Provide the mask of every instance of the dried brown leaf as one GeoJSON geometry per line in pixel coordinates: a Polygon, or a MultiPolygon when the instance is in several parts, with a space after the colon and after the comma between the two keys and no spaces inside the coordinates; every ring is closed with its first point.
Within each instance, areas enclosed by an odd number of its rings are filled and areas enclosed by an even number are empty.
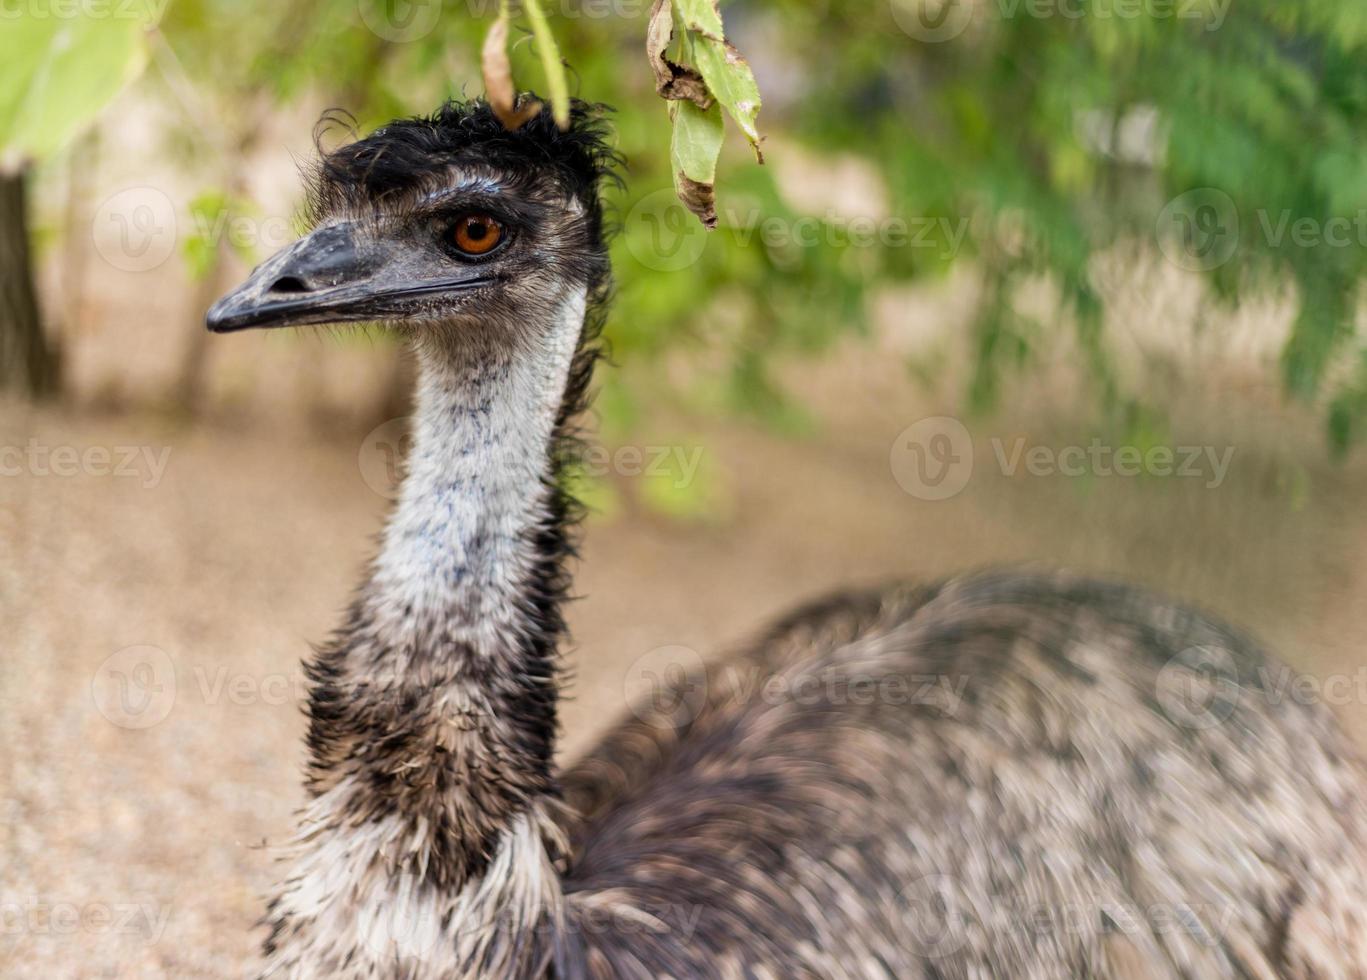
{"type": "Polygon", "coordinates": [[[494,22],[485,38],[481,54],[481,67],[487,99],[496,116],[508,130],[516,130],[541,110],[541,103],[535,100],[525,100],[519,107],[508,52],[509,19],[505,8],[494,22]]]}
{"type": "Polygon", "coordinates": [[[666,100],[689,100],[702,109],[708,109],[714,100],[700,74],[694,69],[680,65],[665,56],[674,34],[673,11],[671,0],[655,0],[650,13],[647,28],[647,56],[656,80],[656,92],[666,100]]]}
{"type": "Polygon", "coordinates": [[[676,191],[680,200],[690,212],[696,215],[706,228],[711,229],[716,227],[718,220],[715,205],[715,192],[713,183],[693,180],[681,170],[676,174],[675,183],[676,191]]]}

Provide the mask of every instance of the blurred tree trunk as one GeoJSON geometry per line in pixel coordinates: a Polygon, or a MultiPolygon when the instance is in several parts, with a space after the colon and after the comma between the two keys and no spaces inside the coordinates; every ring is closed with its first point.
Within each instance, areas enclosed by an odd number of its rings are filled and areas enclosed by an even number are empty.
{"type": "Polygon", "coordinates": [[[16,173],[0,172],[0,389],[17,390],[35,398],[54,393],[58,382],[57,360],[44,335],[33,275],[26,210],[27,171],[21,170],[16,173]]]}
{"type": "Polygon", "coordinates": [[[87,133],[77,139],[70,152],[67,164],[67,193],[62,246],[61,291],[62,314],[55,324],[59,329],[54,334],[57,350],[72,351],[79,335],[86,329],[86,285],[93,219],[90,198],[90,188],[97,178],[99,161],[100,129],[94,125],[87,133]]]}

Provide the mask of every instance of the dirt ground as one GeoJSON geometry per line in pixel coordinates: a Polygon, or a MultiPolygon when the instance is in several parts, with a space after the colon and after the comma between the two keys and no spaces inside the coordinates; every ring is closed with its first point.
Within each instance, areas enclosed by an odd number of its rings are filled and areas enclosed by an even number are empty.
{"type": "MultiPolygon", "coordinates": [[[[363,436],[322,436],[224,417],[190,428],[153,416],[6,408],[0,416],[0,446],[25,448],[0,481],[0,974],[9,977],[234,977],[248,974],[260,932],[252,927],[274,873],[268,844],[286,836],[302,792],[298,660],[332,628],[370,550],[388,501],[369,486],[363,436]],[[84,473],[60,476],[57,447],[74,447],[84,473]],[[125,446],[140,454],[119,472],[125,446]],[[46,463],[35,462],[30,444],[48,451],[46,463]]],[[[564,710],[564,754],[575,756],[623,710],[643,660],[660,647],[684,647],[709,657],[794,602],[841,583],[934,577],[991,563],[1033,561],[1093,570],[1161,587],[1251,627],[1309,679],[1338,682],[1313,689],[1367,739],[1362,677],[1367,670],[1367,466],[1361,456],[1340,467],[1327,462],[1315,420],[1293,418],[1261,389],[1213,394],[1179,418],[1177,443],[1231,449],[1227,474],[1176,478],[1036,475],[1000,462],[1022,436],[1028,446],[1087,445],[1081,428],[1046,412],[1018,411],[972,426],[972,474],[961,492],[941,501],[904,490],[906,427],[949,408],[913,391],[888,357],[871,350],[805,379],[827,423],[816,437],[790,441],[735,423],[684,418],[667,427],[703,444],[728,486],[728,519],[699,524],[668,521],[632,505],[631,475],[613,477],[628,505],[590,524],[573,610],[572,688],[564,710]]]]}

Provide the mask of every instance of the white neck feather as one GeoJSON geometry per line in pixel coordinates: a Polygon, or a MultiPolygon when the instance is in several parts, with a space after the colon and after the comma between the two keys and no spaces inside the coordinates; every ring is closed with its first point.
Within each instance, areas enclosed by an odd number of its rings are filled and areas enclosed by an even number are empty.
{"type": "Polygon", "coordinates": [[[486,655],[506,648],[517,623],[516,603],[533,558],[526,533],[542,519],[550,467],[548,450],[585,314],[586,291],[579,287],[564,297],[546,329],[537,331],[542,348],[531,353],[505,345],[463,348],[459,353],[420,345],[421,373],[408,471],[395,512],[386,530],[372,582],[377,608],[390,612],[391,622],[377,624],[397,637],[439,616],[444,622],[447,637],[486,655]]]}
{"type": "MultiPolygon", "coordinates": [[[[357,682],[433,689],[429,668],[449,649],[468,656],[496,658],[518,648],[527,615],[519,596],[536,559],[531,534],[548,516],[549,451],[586,310],[586,291],[580,287],[560,300],[549,323],[526,325],[520,336],[537,338],[533,348],[473,339],[444,348],[419,342],[422,372],[408,474],[363,599],[371,622],[339,667],[357,682]]],[[[370,790],[367,775],[352,765],[350,748],[342,743],[337,762],[302,816],[294,846],[292,873],[279,892],[270,916],[279,926],[279,940],[265,972],[268,977],[344,977],[477,978],[520,975],[535,947],[524,932],[560,920],[560,887],[548,851],[564,846],[541,801],[498,827],[484,873],[444,889],[412,873],[428,866],[432,824],[425,815],[391,810],[355,820],[370,790]]],[[[479,759],[490,747],[470,743],[478,735],[447,720],[491,704],[473,681],[448,681],[439,693],[431,741],[443,746],[442,760],[479,759]]],[[[460,814],[469,800],[440,801],[441,809],[460,814]]],[[[397,766],[419,765],[399,758],[397,766]]]]}

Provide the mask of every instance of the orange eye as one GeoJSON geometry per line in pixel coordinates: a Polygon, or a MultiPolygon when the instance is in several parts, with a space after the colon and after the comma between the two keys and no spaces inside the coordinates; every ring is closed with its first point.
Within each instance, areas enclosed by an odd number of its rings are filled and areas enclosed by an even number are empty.
{"type": "Polygon", "coordinates": [[[471,255],[482,255],[488,253],[503,239],[503,227],[494,219],[488,215],[476,214],[462,217],[457,221],[452,233],[452,240],[457,249],[463,253],[471,255]]]}

